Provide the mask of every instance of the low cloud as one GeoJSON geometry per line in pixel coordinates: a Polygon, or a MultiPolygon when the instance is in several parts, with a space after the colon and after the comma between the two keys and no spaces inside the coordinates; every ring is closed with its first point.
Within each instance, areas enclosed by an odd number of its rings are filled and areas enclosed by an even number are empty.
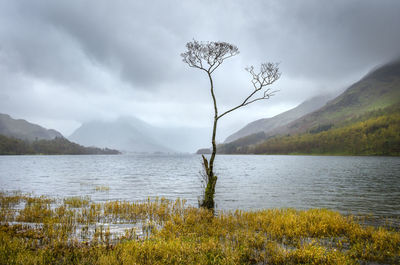
{"type": "Polygon", "coordinates": [[[325,3],[316,0],[298,1],[134,1],[77,0],[65,1],[14,1],[0,1],[0,112],[44,123],[67,134],[81,123],[93,119],[132,115],[158,126],[186,126],[203,128],[208,126],[212,112],[206,75],[186,66],[181,60],[180,55],[185,49],[185,43],[193,39],[204,40],[228,41],[237,45],[242,53],[228,61],[215,73],[216,92],[221,109],[232,107],[240,101],[250,88],[249,77],[243,69],[249,65],[258,65],[265,61],[279,62],[283,76],[274,86],[281,91],[270,100],[243,110],[222,122],[219,135],[220,141],[246,123],[258,118],[271,116],[293,106],[314,95],[321,93],[337,93],[369,71],[373,67],[400,56],[400,35],[397,27],[400,23],[400,2],[395,0],[379,1],[365,0],[347,1],[343,0],[325,3]]]}

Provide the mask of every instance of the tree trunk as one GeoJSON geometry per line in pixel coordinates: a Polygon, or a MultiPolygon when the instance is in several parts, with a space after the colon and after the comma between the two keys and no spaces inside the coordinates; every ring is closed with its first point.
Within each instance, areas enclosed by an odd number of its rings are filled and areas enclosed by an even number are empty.
{"type": "Polygon", "coordinates": [[[203,155],[202,156],[204,169],[207,175],[207,184],[205,188],[204,194],[204,198],[200,206],[204,208],[211,209],[212,211],[215,207],[214,197],[215,191],[215,187],[217,180],[217,176],[214,176],[213,172],[210,169],[207,158],[203,155]]]}
{"type": "Polygon", "coordinates": [[[206,173],[207,177],[207,184],[204,193],[204,199],[200,206],[209,209],[214,209],[215,205],[214,199],[216,182],[217,182],[217,176],[214,176],[213,168],[215,156],[216,156],[217,149],[215,140],[216,136],[216,132],[218,119],[218,112],[216,100],[213,88],[213,82],[210,72],[208,75],[210,81],[211,93],[214,105],[214,118],[212,138],[212,152],[209,163],[208,163],[207,159],[203,156],[204,169],[206,173]]]}

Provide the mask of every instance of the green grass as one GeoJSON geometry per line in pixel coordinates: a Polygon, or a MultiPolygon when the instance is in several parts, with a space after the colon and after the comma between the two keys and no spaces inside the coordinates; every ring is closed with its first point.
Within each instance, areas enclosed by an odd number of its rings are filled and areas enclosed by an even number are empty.
{"type": "Polygon", "coordinates": [[[368,261],[389,264],[400,264],[400,233],[390,228],[363,226],[356,218],[325,209],[298,210],[292,209],[274,209],[251,211],[218,212],[215,217],[211,211],[186,206],[183,200],[171,201],[164,199],[149,200],[142,202],[111,201],[104,203],[94,203],[84,197],[78,198],[55,199],[43,197],[33,197],[22,194],[0,193],[1,210],[0,221],[0,264],[358,264],[362,261],[368,261]],[[136,228],[128,229],[122,234],[113,234],[108,224],[133,224],[136,228]],[[16,207],[22,203],[24,207],[16,207]]]}

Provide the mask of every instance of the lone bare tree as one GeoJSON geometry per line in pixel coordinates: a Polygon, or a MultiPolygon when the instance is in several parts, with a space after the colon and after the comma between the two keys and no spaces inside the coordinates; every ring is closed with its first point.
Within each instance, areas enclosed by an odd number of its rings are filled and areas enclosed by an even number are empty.
{"type": "Polygon", "coordinates": [[[210,90],[213,102],[214,110],[214,117],[212,133],[212,152],[209,160],[203,155],[203,163],[206,176],[206,185],[204,193],[204,198],[200,206],[209,209],[214,209],[215,204],[214,201],[215,188],[218,177],[214,175],[214,162],[217,151],[217,147],[215,142],[218,120],[227,114],[235,110],[260,100],[268,99],[277,91],[271,91],[271,89],[266,87],[272,84],[281,77],[277,63],[262,63],[259,73],[254,71],[254,66],[245,68],[250,74],[252,78],[251,82],[254,88],[244,100],[238,105],[220,114],[218,112],[217,101],[215,95],[212,74],[225,60],[240,53],[238,48],[234,45],[224,42],[199,42],[194,40],[186,44],[187,51],[181,54],[183,61],[191,67],[199,69],[206,73],[210,82],[210,90]]]}

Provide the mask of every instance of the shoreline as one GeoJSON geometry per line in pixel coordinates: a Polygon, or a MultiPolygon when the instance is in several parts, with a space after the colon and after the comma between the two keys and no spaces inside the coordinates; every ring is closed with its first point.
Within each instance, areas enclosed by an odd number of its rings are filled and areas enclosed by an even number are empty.
{"type": "Polygon", "coordinates": [[[369,262],[395,264],[400,260],[400,231],[383,226],[375,227],[360,224],[355,217],[343,215],[337,212],[325,209],[296,210],[292,209],[270,209],[255,211],[221,211],[215,216],[211,211],[188,206],[184,200],[171,201],[163,198],[141,202],[111,201],[103,203],[94,203],[87,197],[51,198],[43,196],[37,197],[19,193],[0,193],[1,211],[0,239],[0,264],[20,264],[22,256],[25,263],[47,264],[65,260],[60,264],[133,264],[152,264],[156,263],[169,264],[264,264],[291,264],[302,263],[325,264],[356,264],[360,262],[369,262]],[[127,229],[118,235],[113,232],[113,224],[125,225],[127,229]]]}

